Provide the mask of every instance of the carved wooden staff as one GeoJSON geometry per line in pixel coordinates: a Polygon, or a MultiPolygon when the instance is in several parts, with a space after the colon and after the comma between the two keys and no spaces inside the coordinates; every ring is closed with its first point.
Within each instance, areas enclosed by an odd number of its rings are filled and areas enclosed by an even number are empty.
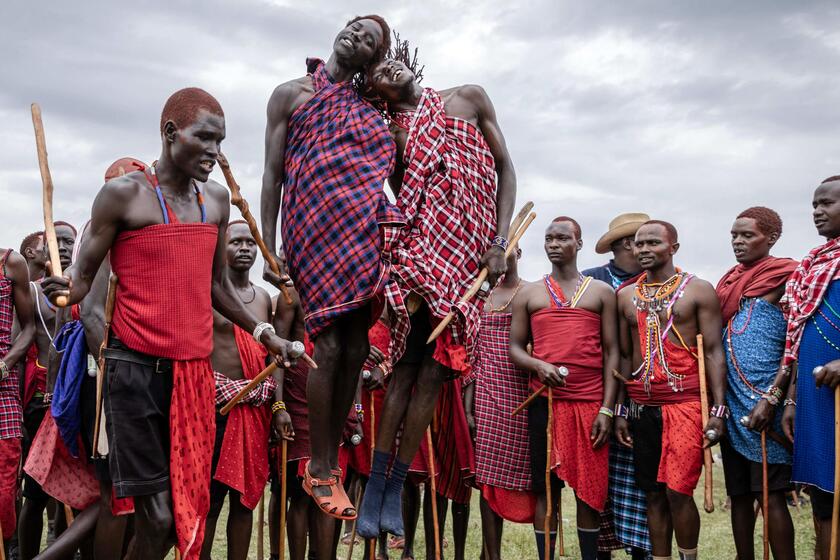
{"type": "Polygon", "coordinates": [[[109,341],[110,328],[113,316],[115,304],[116,289],[118,277],[112,273],[109,278],[109,284],[104,311],[104,329],[102,342],[100,346],[97,367],[95,419],[93,441],[93,457],[96,458],[102,457],[99,448],[99,443],[102,415],[102,404],[105,369],[105,362],[104,351],[109,341]]]}
{"type": "MultiPolygon", "coordinates": [[[[54,187],[49,168],[44,129],[41,116],[41,109],[37,103],[32,103],[31,112],[35,135],[39,166],[42,181],[44,229],[44,236],[48,247],[52,276],[62,276],[62,271],[53,218],[53,195],[54,187]]],[[[64,308],[68,302],[67,296],[57,296],[56,305],[64,308]]]]}
{"type": "MultiPolygon", "coordinates": [[[[373,464],[375,449],[375,404],[373,392],[370,392],[370,408],[369,412],[370,416],[370,440],[371,444],[370,461],[371,469],[373,464]]],[[[377,538],[375,537],[370,541],[369,552],[369,560],[376,560],[376,554],[377,538]]],[[[356,525],[354,522],[354,530],[356,525]]]]}
{"type": "Polygon", "coordinates": [[[830,553],[829,558],[834,559],[837,557],[838,542],[838,527],[840,520],[840,387],[835,389],[835,404],[834,408],[835,422],[835,450],[834,473],[834,497],[832,510],[832,514],[830,542],[830,553]]]}
{"type": "Polygon", "coordinates": [[[281,442],[281,466],[280,470],[281,474],[281,505],[279,535],[279,541],[278,548],[279,560],[285,560],[285,535],[286,527],[287,505],[287,451],[288,441],[284,438],[281,442]]]}
{"type": "MultiPolygon", "coordinates": [[[[231,204],[235,206],[239,209],[243,219],[245,220],[265,260],[273,272],[279,276],[280,272],[279,268],[274,257],[267,247],[261,235],[255,219],[251,213],[247,202],[242,195],[240,187],[234,178],[228,162],[225,156],[220,152],[217,158],[231,194],[231,204]]],[[[281,283],[280,289],[287,304],[292,304],[292,299],[285,285],[281,283]]]]}
{"type": "MultiPolygon", "coordinates": [[[[530,211],[533,206],[533,202],[528,202],[514,219],[511,224],[509,231],[514,232],[505,251],[506,259],[512,252],[532,221],[536,218],[536,214],[530,211]]],[[[462,303],[468,301],[477,294],[489,273],[487,267],[483,268],[471,287],[461,298],[459,302],[462,303]]],[[[454,318],[454,312],[450,311],[438,325],[428,338],[427,343],[434,341],[445,329],[454,318]]]]}
{"type": "Polygon", "coordinates": [[[435,457],[432,438],[431,428],[429,427],[426,432],[426,437],[428,452],[430,481],[431,505],[433,522],[434,538],[435,560],[441,560],[441,550],[439,520],[437,505],[436,479],[435,464],[435,457]]]}
{"type": "Polygon", "coordinates": [[[761,433],[762,471],[762,502],[763,524],[763,560],[769,560],[769,515],[768,511],[769,501],[768,476],[767,439],[767,433],[765,429],[761,433]]]}
{"type": "MultiPolygon", "coordinates": [[[[701,405],[701,413],[702,423],[704,427],[708,424],[709,418],[708,398],[706,378],[704,350],[703,343],[703,334],[697,334],[697,345],[698,369],[699,378],[701,405]]],[[[712,461],[711,449],[704,445],[703,456],[704,454],[704,510],[708,513],[714,512],[713,486],[712,461]]],[[[704,433],[704,443],[708,442],[708,438],[704,433]]]]}
{"type": "MultiPolygon", "coordinates": [[[[546,508],[544,520],[544,559],[550,559],[552,549],[550,535],[551,518],[553,511],[553,506],[551,482],[551,454],[553,442],[552,433],[553,411],[553,392],[551,388],[548,388],[547,402],[548,404],[547,415],[546,438],[546,459],[545,476],[546,498],[546,508]]],[[[558,532],[560,532],[562,520],[558,515],[558,532]]]]}

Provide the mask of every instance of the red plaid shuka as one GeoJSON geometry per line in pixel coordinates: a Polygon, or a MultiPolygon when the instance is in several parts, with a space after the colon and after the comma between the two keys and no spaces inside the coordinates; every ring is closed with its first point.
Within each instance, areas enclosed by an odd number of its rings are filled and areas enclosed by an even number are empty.
{"type": "MultiPolygon", "coordinates": [[[[19,368],[15,366],[10,372],[9,376],[0,381],[0,439],[23,438],[22,426],[23,415],[19,389],[18,372],[19,368]]],[[[14,318],[14,311],[12,295],[13,289],[13,281],[6,276],[6,262],[12,250],[8,248],[0,260],[0,358],[5,357],[12,345],[12,326],[14,318]]]]}
{"type": "Polygon", "coordinates": [[[436,91],[426,88],[416,110],[410,113],[396,113],[392,121],[408,130],[404,159],[406,168],[397,203],[408,224],[401,232],[392,267],[393,282],[385,293],[393,310],[391,355],[395,362],[402,354],[410,327],[405,302],[408,293],[415,292],[426,301],[433,317],[439,320],[453,310],[457,317],[441,338],[435,356],[445,366],[462,371],[467,369],[466,356],[470,354],[477,332],[482,298],[473,298],[470,302],[458,303],[461,296],[469,289],[480,269],[480,259],[489,247],[496,224],[496,174],[493,156],[479,129],[468,121],[446,116],[443,102],[436,91]]]}
{"type": "Polygon", "coordinates": [[[309,59],[307,65],[315,92],[313,97],[294,112],[289,121],[285,153],[281,232],[290,276],[294,279],[305,314],[306,332],[312,340],[339,316],[364,305],[383,291],[388,279],[388,262],[392,244],[403,221],[396,208],[388,203],[382,187],[393,168],[395,148],[393,140],[380,114],[359,96],[350,82],[333,83],[322,61],[309,59]]]}
{"type": "Polygon", "coordinates": [[[822,301],[831,282],[840,276],[840,238],[835,238],[822,245],[811,250],[794,271],[787,283],[783,303],[787,307],[788,323],[784,363],[789,364],[797,359],[803,330],[807,319],[812,316],[822,301]]]}
{"type": "Polygon", "coordinates": [[[472,374],[476,377],[475,404],[476,438],[476,479],[478,483],[510,490],[530,490],[531,484],[528,426],[527,413],[511,417],[510,413],[529,396],[529,374],[516,368],[509,359],[508,352],[512,313],[489,313],[483,312],[474,354],[472,374]]]}

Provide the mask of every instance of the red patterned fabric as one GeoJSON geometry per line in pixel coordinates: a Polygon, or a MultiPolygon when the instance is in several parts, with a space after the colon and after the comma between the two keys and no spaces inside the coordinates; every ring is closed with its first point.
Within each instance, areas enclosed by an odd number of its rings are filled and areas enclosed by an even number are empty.
{"type": "MultiPolygon", "coordinates": [[[[438,419],[437,431],[433,431],[432,437],[437,479],[437,493],[458,503],[469,503],[475,468],[475,457],[462,400],[462,383],[460,378],[444,383],[439,398],[436,413],[438,419]]],[[[425,458],[427,466],[429,459],[428,454],[425,458]]]]}
{"type": "MultiPolygon", "coordinates": [[[[10,375],[0,381],[0,439],[23,438],[22,428],[23,416],[20,396],[18,372],[20,367],[16,366],[10,369],[10,375]]],[[[6,261],[12,250],[8,249],[0,259],[0,357],[5,357],[12,345],[12,326],[14,318],[14,311],[12,295],[13,289],[13,283],[5,274],[6,261]]]]}
{"type": "Polygon", "coordinates": [[[804,325],[808,318],[812,316],[822,302],[829,284],[840,276],[840,236],[810,251],[795,270],[788,281],[783,301],[787,309],[788,322],[784,362],[789,364],[797,359],[804,325]]]}
{"type": "Polygon", "coordinates": [[[218,229],[215,224],[187,223],[171,223],[154,225],[119,233],[112,248],[110,258],[113,271],[118,277],[112,332],[130,349],[150,355],[175,360],[207,359],[212,350],[212,308],[211,303],[212,269],[218,229]]]}
{"type": "Polygon", "coordinates": [[[11,539],[16,530],[16,500],[18,493],[18,471],[20,463],[22,450],[22,440],[17,438],[0,439],[0,527],[2,527],[2,539],[11,539]]]}
{"type": "Polygon", "coordinates": [[[314,90],[314,96],[294,112],[289,121],[285,153],[285,179],[283,187],[281,231],[290,276],[294,279],[305,314],[305,326],[308,336],[314,340],[320,332],[343,314],[363,306],[382,293],[388,280],[388,262],[396,232],[388,231],[401,227],[403,221],[395,207],[389,204],[382,187],[393,168],[395,145],[381,115],[354,90],[350,82],[333,83],[322,60],[307,60],[307,67],[314,90]]]}
{"type": "Polygon", "coordinates": [[[600,402],[586,402],[562,400],[555,397],[553,401],[552,450],[552,468],[558,477],[574,489],[577,496],[591,507],[599,512],[604,511],[608,490],[609,445],[604,445],[594,451],[590,437],[591,429],[600,408],[600,402]]]}
{"type": "Polygon", "coordinates": [[[727,324],[730,318],[736,314],[739,308],[741,299],[745,297],[759,297],[784,284],[797,266],[797,262],[791,259],[768,256],[758,262],[748,265],[739,264],[727,271],[717,284],[716,291],[720,301],[723,325],[727,324]]]}
{"type": "MultiPolygon", "coordinates": [[[[271,418],[271,411],[264,401],[259,405],[241,403],[234,407],[229,414],[214,478],[218,481],[239,492],[242,505],[252,510],[256,507],[264,491],[269,476],[268,453],[268,443],[271,418]]],[[[239,327],[234,325],[234,334],[245,378],[252,379],[262,371],[268,354],[263,345],[255,341],[251,335],[239,327]]]]}
{"type": "Polygon", "coordinates": [[[465,120],[446,116],[443,102],[436,91],[426,88],[415,112],[394,114],[393,121],[408,130],[404,159],[406,168],[396,204],[406,219],[407,227],[403,229],[393,258],[392,279],[386,293],[392,309],[392,355],[395,362],[402,354],[410,327],[405,302],[408,292],[415,292],[427,302],[433,318],[440,320],[452,310],[457,316],[447,331],[449,336],[439,338],[435,358],[445,366],[464,372],[468,365],[467,355],[471,354],[477,332],[482,298],[476,297],[465,303],[458,303],[480,271],[480,259],[489,247],[496,225],[496,174],[493,156],[479,129],[465,120]]]}
{"type": "Polygon", "coordinates": [[[536,502],[536,494],[528,491],[521,491],[504,489],[488,485],[482,485],[481,488],[482,497],[496,514],[506,520],[516,523],[533,523],[535,514],[536,502]]]}
{"type": "MultiPolygon", "coordinates": [[[[601,340],[601,318],[599,314],[584,309],[567,307],[551,307],[537,310],[530,318],[534,357],[556,366],[565,366],[569,371],[565,387],[554,388],[555,398],[568,401],[601,401],[603,397],[603,362],[601,340]]],[[[543,386],[537,378],[532,377],[532,389],[537,390],[543,386]]]]}
{"type": "Polygon", "coordinates": [[[92,465],[86,461],[82,453],[77,459],[71,455],[60,436],[58,428],[51,414],[46,414],[34,439],[25,463],[24,469],[42,488],[51,497],[78,510],[83,510],[100,498],[99,483],[95,477],[92,465]]]}
{"type": "Polygon", "coordinates": [[[24,375],[24,385],[23,408],[27,406],[36,393],[40,392],[42,393],[46,391],[46,383],[47,369],[38,362],[38,350],[37,345],[33,343],[28,349],[25,360],[24,375]]]}
{"type": "Polygon", "coordinates": [[[692,495],[700,478],[703,462],[703,439],[701,410],[699,401],[676,403],[661,406],[663,429],[662,450],[657,478],[658,481],[666,484],[668,488],[683,494],[692,495]]]}

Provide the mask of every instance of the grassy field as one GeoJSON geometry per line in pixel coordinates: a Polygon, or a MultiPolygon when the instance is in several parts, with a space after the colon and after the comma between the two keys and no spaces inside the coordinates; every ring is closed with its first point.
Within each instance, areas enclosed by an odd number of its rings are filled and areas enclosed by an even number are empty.
{"type": "MultiPolygon", "coordinates": [[[[731,559],[735,557],[728,510],[724,511],[725,493],[722,468],[717,462],[714,469],[716,510],[711,515],[702,511],[702,486],[695,495],[701,514],[701,533],[699,551],[704,558],[731,559]]],[[[536,557],[532,526],[507,524],[504,531],[502,557],[525,559],[536,557]]],[[[814,533],[810,507],[804,504],[799,511],[791,509],[796,531],[796,549],[801,558],[813,558],[814,533]]],[[[571,492],[567,489],[563,491],[562,506],[566,557],[579,558],[574,517],[574,499],[571,492]]],[[[481,550],[480,517],[478,507],[478,495],[474,492],[470,522],[466,559],[478,560],[481,550]]],[[[222,513],[216,536],[213,558],[219,560],[226,559],[223,528],[226,512],[222,513]]],[[[421,528],[418,532],[418,543],[414,546],[417,560],[423,559],[425,548],[421,528]]],[[[760,518],[757,523],[755,540],[757,557],[761,554],[762,523],[760,518]]],[[[355,546],[353,560],[362,560],[363,546],[355,546]]],[[[256,528],[249,557],[256,560],[256,528]]],[[[347,558],[347,547],[339,545],[338,559],[347,558]]],[[[265,529],[265,554],[268,559],[268,527],[266,522],[265,529]]],[[[614,558],[628,558],[623,552],[615,551],[614,558]]],[[[400,558],[399,551],[391,551],[391,560],[400,558]]],[[[447,522],[447,538],[451,541],[451,524],[447,522]]],[[[444,551],[444,557],[451,557],[451,548],[444,551]]],[[[676,558],[676,544],[672,552],[676,558]]]]}

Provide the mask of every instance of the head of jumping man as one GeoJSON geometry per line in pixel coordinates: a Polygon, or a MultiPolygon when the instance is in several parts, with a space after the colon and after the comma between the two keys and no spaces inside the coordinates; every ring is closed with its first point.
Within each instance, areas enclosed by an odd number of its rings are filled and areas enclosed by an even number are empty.
{"type": "Polygon", "coordinates": [[[768,256],[772,247],[778,240],[782,232],[782,221],[778,213],[769,208],[759,206],[749,208],[740,213],[733,224],[731,231],[731,243],[736,260],[739,264],[750,265],[768,256]]]}
{"type": "Polygon", "coordinates": [[[581,229],[577,221],[567,216],[561,216],[554,219],[545,230],[544,243],[544,248],[550,262],[556,266],[561,266],[575,261],[578,253],[581,250],[583,243],[581,235],[581,229]]]}
{"type": "Polygon", "coordinates": [[[338,63],[344,67],[357,70],[357,74],[354,78],[354,84],[360,89],[363,85],[367,71],[372,65],[384,59],[391,46],[391,30],[384,18],[378,15],[367,15],[356,17],[350,20],[335,38],[333,45],[333,54],[338,63]]]}
{"type": "Polygon", "coordinates": [[[813,220],[819,234],[829,240],[840,237],[840,176],[833,176],[824,180],[814,192],[812,203],[813,209],[813,220]]]}
{"type": "Polygon", "coordinates": [[[678,234],[676,228],[668,222],[657,220],[648,220],[636,232],[634,244],[634,254],[642,270],[648,271],[660,269],[671,264],[674,254],[679,250],[678,234]]]}
{"type": "Polygon", "coordinates": [[[225,137],[225,117],[219,102],[211,95],[202,89],[193,87],[178,90],[170,96],[163,109],[160,122],[160,129],[163,145],[161,159],[166,158],[185,175],[201,182],[206,182],[216,163],[222,141],[225,137]]]}
{"type": "Polygon", "coordinates": [[[248,225],[244,220],[236,220],[229,222],[227,230],[227,245],[226,254],[228,266],[233,270],[240,272],[247,272],[254,265],[257,255],[257,245],[248,225]]]}

